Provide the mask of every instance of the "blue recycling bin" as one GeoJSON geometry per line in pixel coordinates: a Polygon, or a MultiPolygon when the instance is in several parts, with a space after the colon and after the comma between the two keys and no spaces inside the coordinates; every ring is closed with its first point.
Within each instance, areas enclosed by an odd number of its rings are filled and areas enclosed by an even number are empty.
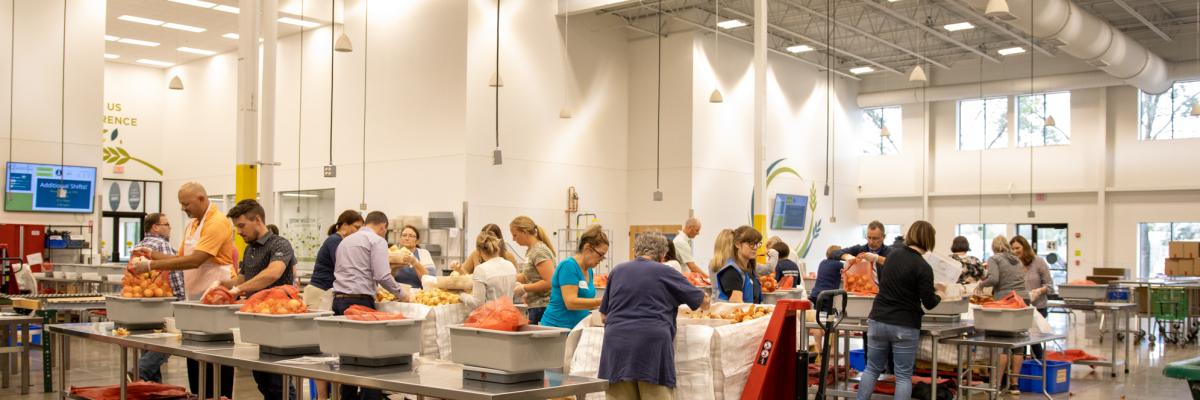
{"type": "MultiPolygon", "coordinates": [[[[1046,392],[1053,394],[1068,392],[1070,387],[1071,367],[1072,363],[1060,361],[1053,361],[1047,360],[1048,368],[1046,374],[1046,392]]],[[[1020,378],[1018,382],[1018,387],[1021,392],[1030,393],[1042,393],[1042,382],[1038,379],[1020,378]]],[[[1022,375],[1040,376],[1042,368],[1040,360],[1026,360],[1022,365],[1020,371],[1022,375]]]]}

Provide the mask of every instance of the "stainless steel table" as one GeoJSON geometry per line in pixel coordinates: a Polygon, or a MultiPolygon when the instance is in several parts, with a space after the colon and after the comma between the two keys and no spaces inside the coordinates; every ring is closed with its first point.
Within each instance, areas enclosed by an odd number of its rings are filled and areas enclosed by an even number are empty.
{"type": "Polygon", "coordinates": [[[32,337],[30,333],[30,326],[41,322],[41,318],[16,314],[2,314],[0,318],[0,329],[3,333],[3,340],[0,344],[0,353],[3,357],[0,361],[0,371],[2,375],[2,388],[9,388],[12,363],[11,355],[15,354],[19,356],[20,372],[20,394],[29,394],[31,369],[30,350],[32,337]]]}
{"type": "MultiPolygon", "coordinates": [[[[931,345],[931,354],[933,369],[937,370],[938,348],[937,344],[943,339],[973,333],[975,328],[972,321],[957,321],[955,322],[923,322],[921,330],[922,339],[929,338],[931,345]]],[[[826,397],[855,397],[857,392],[851,389],[848,378],[841,380],[842,386],[828,389],[826,397]]],[[[837,327],[836,335],[840,332],[867,332],[868,328],[866,320],[845,321],[837,327]]],[[[850,335],[843,335],[843,346],[848,350],[844,356],[846,365],[850,365],[848,353],[850,335]]],[[[936,397],[937,387],[937,380],[933,379],[931,384],[932,396],[936,397]]],[[[816,329],[820,328],[814,321],[804,324],[807,329],[816,329]]],[[[838,359],[835,351],[830,359],[838,359]]],[[[835,387],[838,382],[835,367],[835,387]]],[[[838,342],[835,335],[834,343],[838,342]]]]}
{"type": "MultiPolygon", "coordinates": [[[[291,376],[329,381],[336,386],[343,384],[439,398],[469,400],[505,400],[540,399],[600,392],[606,389],[607,381],[565,375],[556,370],[547,370],[544,381],[513,384],[496,384],[465,380],[459,365],[416,358],[412,366],[378,368],[330,365],[297,365],[279,364],[282,360],[294,358],[260,354],[256,345],[234,345],[228,342],[216,343],[181,341],[178,337],[162,338],[145,338],[136,336],[119,337],[112,335],[111,324],[103,323],[50,325],[48,331],[54,334],[79,337],[129,348],[159,352],[192,359],[201,364],[200,381],[204,382],[208,364],[235,367],[278,374],[285,377],[284,382],[290,382],[291,376]]],[[[121,351],[121,369],[128,369],[127,352],[121,351]]],[[[59,379],[59,393],[65,393],[65,379],[59,379]]],[[[330,394],[336,399],[339,392],[336,387],[330,394]]],[[[65,370],[60,362],[60,376],[65,377],[65,370]]],[[[204,385],[200,385],[201,397],[206,396],[204,385]]],[[[220,388],[219,375],[214,383],[215,388],[220,388]]],[[[285,399],[291,386],[284,385],[285,399]]],[[[125,384],[123,380],[120,384],[123,395],[125,384]]],[[[55,340],[56,345],[64,340],[55,340]]]]}
{"type": "Polygon", "coordinates": [[[1065,308],[1073,310],[1090,311],[1096,311],[1108,313],[1111,320],[1111,331],[1113,335],[1110,346],[1109,361],[1096,360],[1090,361],[1074,361],[1075,364],[1104,367],[1110,368],[1110,376],[1116,378],[1118,366],[1123,366],[1125,374],[1129,374],[1129,356],[1132,338],[1127,336],[1125,341],[1117,341],[1117,332],[1128,332],[1130,328],[1129,321],[1130,314],[1136,309],[1137,303],[1109,303],[1105,302],[1089,303],[1054,301],[1049,301],[1047,306],[1065,308]],[[1124,351],[1124,358],[1118,362],[1118,342],[1123,343],[1124,351]],[[1123,320],[1123,330],[1117,329],[1123,320]]]}
{"type": "MultiPolygon", "coordinates": [[[[992,364],[990,368],[992,377],[1003,376],[1004,371],[1001,371],[999,359],[995,355],[996,350],[1002,351],[1006,359],[1011,359],[1013,350],[1037,344],[1064,339],[1064,335],[1049,333],[1030,333],[1026,335],[1010,337],[979,334],[966,337],[942,339],[942,343],[956,346],[956,350],[960,359],[963,347],[968,347],[968,368],[964,371],[961,361],[958,365],[957,376],[960,383],[955,399],[970,398],[969,394],[964,397],[963,392],[980,391],[988,393],[990,399],[995,399],[997,394],[1008,387],[1008,382],[998,383],[998,379],[990,379],[996,388],[972,385],[974,353],[970,347],[982,347],[989,348],[992,364]]],[[[1046,399],[1054,399],[1046,390],[1046,375],[1045,358],[1043,352],[1041,376],[1015,374],[1010,375],[1019,378],[1038,379],[1043,382],[1042,393],[1046,399]]]]}

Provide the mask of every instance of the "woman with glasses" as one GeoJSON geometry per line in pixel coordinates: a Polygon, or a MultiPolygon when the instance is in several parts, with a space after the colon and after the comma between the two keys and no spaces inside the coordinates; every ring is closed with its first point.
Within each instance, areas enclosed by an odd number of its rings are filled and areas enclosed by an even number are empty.
{"type": "Polygon", "coordinates": [[[755,259],[758,249],[762,244],[762,235],[752,227],[743,225],[732,232],[732,247],[730,251],[731,255],[717,273],[714,290],[719,299],[732,303],[762,303],[761,287],[755,273],[755,259]]]}
{"type": "Polygon", "coordinates": [[[576,255],[559,263],[552,275],[550,301],[539,325],[571,329],[586,317],[590,310],[598,308],[602,300],[597,298],[593,277],[593,269],[605,259],[609,246],[609,240],[600,225],[592,225],[580,235],[576,255]]]}
{"type": "Polygon", "coordinates": [[[420,234],[417,228],[407,224],[401,231],[400,238],[400,246],[410,251],[412,255],[407,257],[397,265],[393,267],[396,282],[410,285],[414,288],[419,289],[423,288],[421,278],[432,271],[437,271],[431,255],[428,251],[420,247],[420,234]]]}

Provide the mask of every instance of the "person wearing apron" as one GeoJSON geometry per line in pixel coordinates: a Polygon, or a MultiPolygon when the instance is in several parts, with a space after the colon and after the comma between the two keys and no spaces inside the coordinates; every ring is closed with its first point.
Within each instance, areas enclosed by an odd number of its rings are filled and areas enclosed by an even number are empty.
{"type": "MultiPolygon", "coordinates": [[[[233,239],[233,225],[217,207],[212,206],[204,187],[194,182],[187,182],[180,187],[178,197],[182,210],[192,219],[185,231],[184,239],[178,255],[173,256],[143,248],[134,249],[134,253],[147,258],[129,267],[133,273],[144,273],[152,271],[183,271],[185,298],[189,300],[199,300],[205,291],[214,284],[233,277],[233,265],[236,255],[233,239]]],[[[212,379],[215,371],[209,371],[205,386],[209,395],[219,395],[232,398],[233,367],[220,367],[222,385],[218,393],[213,390],[212,379]]],[[[187,363],[190,390],[194,393],[199,393],[199,363],[188,358],[187,363]]]]}
{"type": "Polygon", "coordinates": [[[420,240],[420,233],[416,228],[408,224],[402,228],[400,236],[400,246],[409,250],[412,254],[412,258],[406,261],[407,263],[397,266],[394,274],[395,280],[399,283],[407,284],[416,289],[423,289],[421,278],[428,274],[438,275],[430,253],[419,246],[420,240]]]}

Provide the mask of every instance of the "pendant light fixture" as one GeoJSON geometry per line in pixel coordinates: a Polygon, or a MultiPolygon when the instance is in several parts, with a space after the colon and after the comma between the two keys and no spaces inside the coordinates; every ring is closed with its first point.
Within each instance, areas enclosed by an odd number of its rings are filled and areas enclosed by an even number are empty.
{"type": "MultiPolygon", "coordinates": [[[[1029,150],[1029,208],[1027,214],[1027,218],[1036,218],[1036,214],[1033,208],[1034,198],[1034,146],[1031,140],[1028,144],[1029,150]]],[[[1034,84],[1035,62],[1032,53],[1030,56],[1030,96],[1032,96],[1034,91],[1034,84]]],[[[1030,25],[1029,42],[1033,44],[1035,25],[1030,25]]],[[[1051,120],[1043,122],[1043,141],[1045,137],[1045,127],[1048,122],[1054,122],[1051,120]]],[[[1030,15],[1033,15],[1033,2],[1030,0],[1030,15]]]]}
{"type": "MultiPolygon", "coordinates": [[[[336,31],[336,0],[331,0],[331,13],[330,36],[331,41],[330,60],[330,78],[329,117],[328,148],[328,163],[324,170],[324,175],[327,179],[336,177],[336,167],[333,161],[334,125],[335,85],[335,57],[338,50],[336,43],[340,41],[334,39],[336,31]]],[[[344,29],[343,30],[343,36],[345,36],[344,29]]]]}
{"type": "MultiPolygon", "coordinates": [[[[719,13],[720,7],[720,0],[714,0],[715,7],[714,18],[714,55],[714,63],[717,64],[715,70],[719,70],[719,58],[720,60],[719,45],[720,29],[717,25],[720,21],[720,17],[719,13]]],[[[723,103],[723,96],[718,87],[714,89],[710,95],[709,100],[710,103],[723,103]]],[[[714,75],[714,79],[719,83],[719,76],[714,75]]]]}
{"type": "MultiPolygon", "coordinates": [[[[334,50],[338,52],[352,52],[353,48],[350,39],[345,30],[346,25],[344,21],[341,35],[336,40],[334,46],[334,50]]],[[[336,0],[332,0],[333,4],[331,27],[332,30],[336,30],[337,21],[336,20],[336,0]]],[[[345,19],[345,12],[343,12],[343,19],[345,19]]],[[[344,0],[343,1],[343,8],[345,5],[344,0]]]]}
{"type": "Polygon", "coordinates": [[[14,96],[15,68],[15,18],[16,10],[15,1],[11,2],[10,25],[10,80],[9,91],[10,95],[9,108],[9,126],[8,135],[9,139],[8,154],[8,161],[13,161],[14,130],[14,96]]]}
{"type": "Polygon", "coordinates": [[[65,166],[65,72],[67,64],[66,62],[67,28],[67,11],[68,1],[63,0],[63,9],[62,46],[60,96],[60,183],[55,197],[65,200],[68,196],[64,180],[65,174],[61,173],[65,166]]]}
{"type": "MultiPolygon", "coordinates": [[[[296,183],[295,190],[298,194],[301,188],[302,171],[301,164],[302,157],[303,117],[304,76],[305,32],[305,27],[301,24],[299,35],[299,58],[298,89],[297,153],[296,183]]],[[[300,15],[300,19],[305,21],[305,0],[299,0],[300,15]]],[[[296,210],[297,214],[301,213],[301,201],[297,200],[296,210]]]]}
{"type": "Polygon", "coordinates": [[[367,212],[367,204],[365,200],[366,186],[366,160],[367,138],[367,95],[368,87],[369,43],[369,0],[363,0],[364,4],[364,11],[363,72],[363,91],[362,124],[362,177],[361,199],[359,207],[360,211],[367,212]]]}
{"type": "Polygon", "coordinates": [[[827,34],[826,41],[826,62],[825,66],[826,72],[826,110],[825,121],[826,133],[825,142],[826,146],[825,153],[825,182],[823,188],[823,196],[830,196],[831,192],[830,177],[831,164],[830,159],[831,129],[832,80],[833,62],[833,55],[834,47],[832,41],[832,31],[833,27],[832,20],[835,11],[830,0],[826,0],[826,20],[826,30],[827,34]]]}
{"type": "Polygon", "coordinates": [[[1012,21],[1018,18],[1010,12],[1009,6],[1006,0],[989,0],[984,11],[986,16],[998,19],[1004,21],[1012,21]]]}
{"type": "Polygon", "coordinates": [[[661,100],[662,86],[662,18],[663,10],[657,9],[657,63],[656,106],[656,165],[655,169],[656,177],[656,189],[653,194],[652,201],[659,202],[663,201],[663,193],[660,186],[661,176],[661,140],[662,104],[661,100]]]}
{"type": "Polygon", "coordinates": [[[890,131],[886,125],[884,125],[880,130],[880,137],[883,138],[889,138],[890,136],[890,131]]]}
{"type": "MultiPolygon", "coordinates": [[[[568,73],[570,66],[569,39],[569,17],[571,9],[569,4],[569,0],[567,0],[567,12],[564,16],[564,66],[563,70],[565,78],[570,77],[568,73]]],[[[559,118],[564,119],[568,119],[572,117],[572,113],[570,105],[570,89],[571,83],[570,79],[564,79],[564,106],[560,109],[559,118]]]]}
{"type": "Polygon", "coordinates": [[[495,125],[495,148],[493,152],[493,165],[503,165],[502,154],[499,138],[500,136],[499,121],[500,101],[500,94],[499,89],[504,85],[499,73],[500,59],[500,29],[501,15],[500,0],[496,0],[496,31],[495,62],[495,70],[489,82],[489,86],[495,88],[495,113],[494,117],[495,125]]]}
{"type": "MultiPolygon", "coordinates": [[[[168,89],[173,90],[183,90],[184,86],[182,81],[178,74],[175,74],[170,80],[168,85],[168,89]]],[[[178,65],[179,63],[179,52],[177,49],[174,54],[175,64],[178,65]]],[[[178,32],[175,32],[175,44],[178,49],[179,45],[179,36],[178,32]]]]}
{"type": "Polygon", "coordinates": [[[921,65],[916,65],[912,70],[909,76],[909,82],[927,82],[928,80],[926,73],[921,65]]]}
{"type": "MultiPolygon", "coordinates": [[[[1200,57],[1200,2],[1197,2],[1196,5],[1197,12],[1196,31],[1197,36],[1196,47],[1196,53],[1199,59],[1200,57]]],[[[1189,115],[1195,117],[1200,116],[1200,101],[1194,101],[1191,108],[1189,115]]]]}

